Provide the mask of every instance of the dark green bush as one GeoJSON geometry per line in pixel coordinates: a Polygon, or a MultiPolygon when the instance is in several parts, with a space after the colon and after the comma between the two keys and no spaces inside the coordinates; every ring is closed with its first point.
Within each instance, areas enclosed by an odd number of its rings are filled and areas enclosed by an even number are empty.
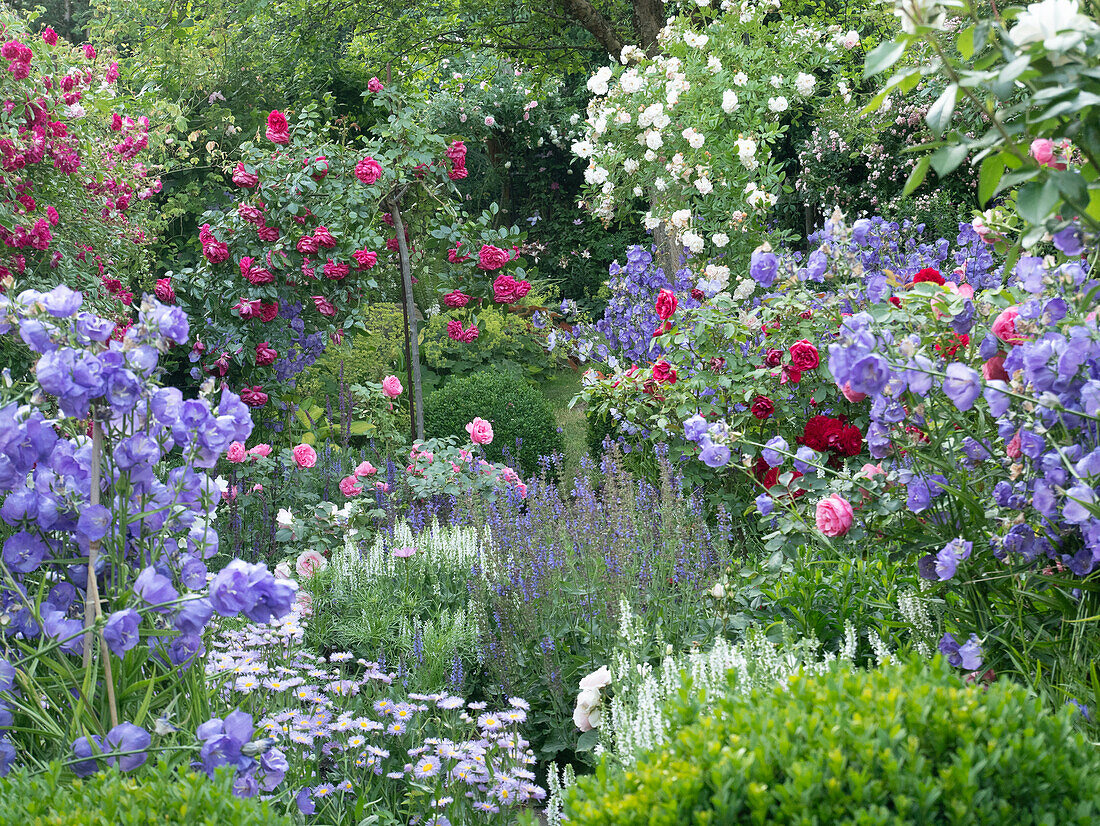
{"type": "Polygon", "coordinates": [[[1083,824],[1100,823],[1100,753],[1074,730],[1071,708],[1054,715],[1023,687],[1003,679],[991,685],[967,685],[940,660],[931,665],[916,661],[864,671],[836,665],[825,676],[796,676],[784,687],[721,699],[710,714],[693,720],[695,704],[683,708],[685,724],[666,747],[647,754],[631,769],[614,771],[605,761],[597,775],[581,779],[565,804],[572,824],[866,824],[1083,824]]]}
{"type": "Polygon", "coordinates": [[[425,428],[427,437],[466,436],[465,425],[476,417],[490,421],[494,431],[494,441],[486,447],[486,457],[492,461],[502,461],[505,449],[526,475],[539,474],[538,457],[561,451],[563,443],[551,409],[543,395],[524,379],[514,373],[498,370],[485,370],[463,378],[451,381],[425,398],[425,428]]]}
{"type": "Polygon", "coordinates": [[[174,826],[289,826],[290,820],[273,813],[266,802],[233,796],[233,773],[220,772],[212,781],[202,774],[190,772],[178,773],[162,762],[154,768],[128,775],[112,770],[81,779],[73,779],[56,764],[45,773],[32,775],[20,770],[0,780],[0,824],[50,826],[174,826]]]}

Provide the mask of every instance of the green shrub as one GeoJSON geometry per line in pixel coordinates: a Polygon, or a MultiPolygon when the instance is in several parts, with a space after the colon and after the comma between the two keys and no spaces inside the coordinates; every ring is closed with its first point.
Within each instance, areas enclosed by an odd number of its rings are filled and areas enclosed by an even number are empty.
{"type": "Polygon", "coordinates": [[[290,820],[275,815],[266,802],[233,796],[233,773],[221,772],[212,780],[199,773],[178,773],[162,762],[157,767],[131,775],[112,770],[83,779],[73,779],[56,763],[45,773],[34,775],[19,770],[0,780],[0,823],[40,826],[144,826],[148,824],[202,826],[289,826],[290,820]]]}
{"type": "Polygon", "coordinates": [[[311,398],[324,408],[326,397],[332,399],[335,406],[339,393],[339,379],[342,360],[344,385],[376,383],[387,375],[396,373],[406,384],[400,365],[404,365],[404,317],[400,305],[393,303],[374,303],[363,308],[360,316],[367,330],[354,332],[340,345],[329,345],[313,365],[301,374],[297,382],[297,389],[302,397],[311,398]]]}
{"type": "Polygon", "coordinates": [[[526,475],[539,473],[538,457],[561,451],[562,443],[550,405],[542,395],[521,376],[502,370],[486,370],[451,382],[425,398],[425,428],[427,437],[444,437],[453,435],[466,439],[465,425],[477,416],[490,422],[494,430],[494,441],[486,447],[486,457],[492,461],[501,461],[506,449],[526,475]]]}
{"type": "Polygon", "coordinates": [[[665,748],[649,752],[632,768],[614,771],[605,760],[596,776],[582,778],[565,802],[573,824],[968,824],[1094,824],[1100,816],[1100,754],[1073,727],[1071,708],[1054,715],[1024,688],[1003,679],[991,685],[967,685],[939,659],[931,666],[918,660],[865,671],[835,664],[829,673],[812,677],[801,674],[772,690],[725,696],[708,715],[694,720],[696,704],[686,703],[681,710],[684,726],[665,748]]]}
{"type": "Polygon", "coordinates": [[[612,417],[605,412],[588,411],[586,415],[587,423],[587,433],[586,438],[589,454],[598,461],[604,452],[604,442],[606,438],[616,439],[618,435],[618,429],[612,417]]]}

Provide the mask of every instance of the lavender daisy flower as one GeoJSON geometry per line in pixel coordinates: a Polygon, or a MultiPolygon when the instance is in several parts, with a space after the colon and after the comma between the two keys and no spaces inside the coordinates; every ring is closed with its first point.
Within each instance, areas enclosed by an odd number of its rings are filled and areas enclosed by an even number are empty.
{"type": "Polygon", "coordinates": [[[502,728],[504,724],[498,715],[490,713],[486,713],[479,716],[477,723],[480,728],[485,731],[496,731],[502,728]]]}
{"type": "Polygon", "coordinates": [[[440,762],[435,756],[427,756],[420,759],[413,768],[413,774],[415,778],[422,779],[434,776],[438,774],[440,769],[440,762]]]}
{"type": "Polygon", "coordinates": [[[442,699],[437,702],[438,708],[445,710],[452,710],[460,708],[464,705],[464,701],[462,698],[454,696],[450,696],[442,699]]]}

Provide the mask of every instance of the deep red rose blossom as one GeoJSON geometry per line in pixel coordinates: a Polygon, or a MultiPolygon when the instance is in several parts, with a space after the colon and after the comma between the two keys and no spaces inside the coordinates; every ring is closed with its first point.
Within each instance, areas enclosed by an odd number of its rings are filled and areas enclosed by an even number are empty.
{"type": "Polygon", "coordinates": [[[770,398],[762,395],[757,395],[753,400],[751,406],[751,412],[757,419],[764,420],[773,415],[775,409],[774,404],[770,398]]]}
{"type": "Polygon", "coordinates": [[[803,339],[796,342],[790,346],[789,350],[793,367],[799,371],[804,372],[815,369],[819,366],[820,360],[817,348],[807,340],[803,339]]]}
{"type": "Polygon", "coordinates": [[[917,272],[913,279],[912,283],[915,284],[925,282],[930,282],[939,285],[943,285],[946,281],[939,271],[934,268],[924,268],[917,272]]]}

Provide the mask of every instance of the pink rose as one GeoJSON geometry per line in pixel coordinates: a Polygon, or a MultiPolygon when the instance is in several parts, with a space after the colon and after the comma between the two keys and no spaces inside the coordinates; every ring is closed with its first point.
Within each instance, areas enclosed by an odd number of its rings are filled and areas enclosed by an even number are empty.
{"type": "Polygon", "coordinates": [[[479,330],[477,326],[471,323],[471,326],[462,332],[461,341],[464,343],[471,343],[479,337],[479,330]]]}
{"type": "Polygon", "coordinates": [[[359,269],[371,269],[377,264],[377,253],[363,249],[355,251],[352,255],[359,269]]]}
{"type": "Polygon", "coordinates": [[[335,315],[336,309],[332,303],[322,296],[312,296],[316,308],[319,313],[326,316],[331,317],[335,315]]]}
{"type": "Polygon", "coordinates": [[[277,144],[285,144],[289,143],[290,139],[287,120],[284,114],[277,110],[274,110],[269,113],[267,120],[267,126],[265,134],[267,139],[277,144]]]}
{"type": "Polygon", "coordinates": [[[232,175],[233,182],[239,186],[245,188],[255,187],[258,183],[258,174],[247,172],[243,164],[239,161],[232,175]]]}
{"type": "Polygon", "coordinates": [[[1019,314],[1018,307],[1014,305],[1002,311],[993,322],[991,330],[996,337],[1008,344],[1022,344],[1026,339],[1018,334],[1015,327],[1015,321],[1019,314]]]}
{"type": "Polygon", "coordinates": [[[319,249],[319,244],[317,240],[311,236],[302,236],[296,244],[296,250],[303,254],[316,253],[319,249]]]}
{"type": "Polygon", "coordinates": [[[444,305],[449,308],[460,308],[466,306],[469,302],[471,297],[456,289],[449,293],[443,296],[442,300],[444,305]]]}
{"type": "Polygon", "coordinates": [[[484,420],[479,417],[475,417],[474,420],[468,423],[465,428],[471,439],[475,444],[484,445],[490,444],[493,439],[493,430],[490,422],[484,420]]]}
{"type": "Polygon", "coordinates": [[[1065,164],[1056,161],[1055,150],[1055,145],[1052,140],[1040,138],[1033,141],[1030,147],[1030,153],[1035,160],[1042,166],[1051,167],[1058,169],[1065,169],[1065,164]]]}
{"type": "Polygon", "coordinates": [[[326,262],[323,268],[323,272],[326,277],[332,280],[341,280],[350,274],[350,264],[339,262],[330,258],[326,262]]]}
{"type": "Polygon", "coordinates": [[[384,87],[378,77],[372,77],[368,82],[367,87],[368,91],[375,93],[383,91],[384,87]]]}
{"type": "Polygon", "coordinates": [[[357,477],[353,474],[342,479],[339,484],[340,491],[347,497],[351,497],[362,493],[362,488],[358,483],[357,477]]]}
{"type": "Polygon", "coordinates": [[[229,462],[234,463],[238,463],[243,462],[247,455],[245,447],[240,441],[234,441],[230,446],[227,451],[226,457],[229,462]]]}
{"type": "Polygon", "coordinates": [[[313,233],[314,240],[322,247],[330,249],[337,247],[337,240],[325,226],[318,226],[313,233]]]}
{"type": "Polygon", "coordinates": [[[493,283],[494,299],[497,303],[512,303],[516,301],[521,297],[520,293],[519,284],[512,276],[505,274],[497,275],[497,277],[493,283]]]}
{"type": "Polygon", "coordinates": [[[392,399],[400,396],[403,391],[402,384],[396,376],[391,375],[384,378],[382,382],[382,391],[387,397],[392,399]]]}
{"type": "Polygon", "coordinates": [[[1017,431],[1006,445],[1006,456],[1011,459],[1018,459],[1022,456],[1021,443],[1021,439],[1019,431],[1017,431]]]}
{"type": "Polygon", "coordinates": [[[306,579],[310,578],[318,572],[324,570],[327,566],[327,560],[318,552],[314,550],[306,550],[299,554],[295,563],[295,569],[299,577],[306,579]]]}
{"type": "Polygon", "coordinates": [[[356,477],[365,477],[373,475],[377,473],[377,469],[368,461],[364,461],[355,468],[354,473],[356,477]]]}
{"type": "Polygon", "coordinates": [[[171,284],[171,276],[165,278],[157,279],[155,285],[154,293],[157,299],[166,303],[174,303],[176,296],[171,284]]]}
{"type": "Polygon", "coordinates": [[[484,271],[494,271],[503,267],[509,260],[509,254],[504,250],[491,245],[483,245],[478,254],[478,268],[484,271]]]}
{"type": "Polygon", "coordinates": [[[248,450],[248,454],[253,457],[265,457],[269,456],[272,448],[269,444],[263,443],[259,443],[248,450]]]}
{"type": "Polygon", "coordinates": [[[367,156],[358,162],[354,170],[355,175],[360,182],[367,185],[371,185],[378,181],[382,174],[382,167],[373,157],[367,156]]]}
{"type": "Polygon", "coordinates": [[[313,615],[313,601],[312,596],[308,591],[301,590],[296,593],[295,601],[302,616],[307,618],[313,615]]]}
{"type": "Polygon", "coordinates": [[[299,468],[311,468],[315,466],[317,459],[317,454],[313,447],[307,444],[299,444],[292,449],[293,458],[296,464],[299,468]]]}
{"type": "Polygon", "coordinates": [[[867,397],[866,394],[852,390],[850,382],[846,382],[840,391],[849,402],[856,403],[863,401],[867,397]]]}
{"type": "Polygon", "coordinates": [[[833,538],[845,535],[850,529],[853,522],[854,512],[850,502],[835,493],[818,502],[816,507],[815,518],[816,526],[825,536],[833,538]]]}

